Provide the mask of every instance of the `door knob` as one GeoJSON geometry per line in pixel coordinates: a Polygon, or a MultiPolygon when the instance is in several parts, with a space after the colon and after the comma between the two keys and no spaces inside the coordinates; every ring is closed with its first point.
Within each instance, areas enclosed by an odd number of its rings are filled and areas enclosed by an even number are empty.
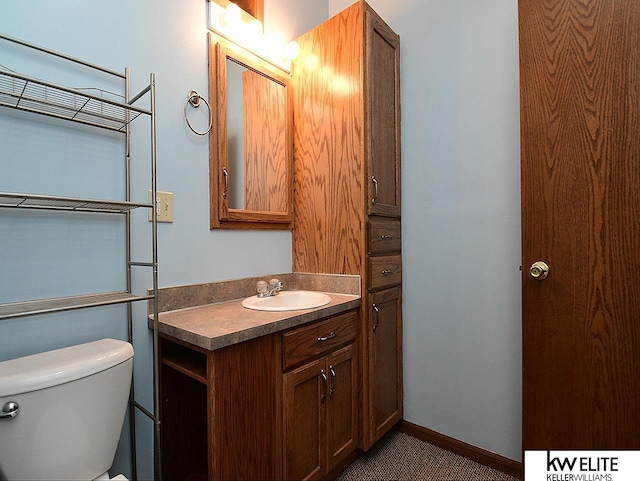
{"type": "Polygon", "coordinates": [[[543,280],[547,278],[549,273],[549,266],[545,262],[541,261],[537,261],[532,264],[529,270],[530,277],[534,279],[539,281],[543,280]]]}

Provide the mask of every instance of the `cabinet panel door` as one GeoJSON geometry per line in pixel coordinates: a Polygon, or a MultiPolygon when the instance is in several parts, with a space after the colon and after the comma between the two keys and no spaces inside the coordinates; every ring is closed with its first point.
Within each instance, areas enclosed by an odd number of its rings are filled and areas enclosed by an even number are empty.
{"type": "Polygon", "coordinates": [[[368,179],[368,214],[396,217],[400,217],[400,119],[399,84],[399,38],[374,11],[366,9],[365,69],[366,67],[367,100],[365,112],[367,138],[366,142],[369,172],[368,179]]]}
{"type": "Polygon", "coordinates": [[[286,480],[311,480],[320,479],[324,474],[324,468],[326,464],[324,447],[326,404],[327,388],[325,358],[304,365],[284,375],[283,385],[284,389],[284,472],[286,480]]]}
{"type": "Polygon", "coordinates": [[[376,441],[396,423],[402,416],[402,353],[401,342],[402,338],[401,315],[401,289],[397,287],[392,289],[385,290],[370,295],[373,337],[372,348],[371,391],[372,389],[371,432],[372,442],[376,441]]]}
{"type": "Polygon", "coordinates": [[[327,443],[329,466],[329,471],[336,464],[354,450],[357,437],[357,375],[353,344],[336,351],[327,357],[329,378],[329,396],[327,406],[327,443]]]}

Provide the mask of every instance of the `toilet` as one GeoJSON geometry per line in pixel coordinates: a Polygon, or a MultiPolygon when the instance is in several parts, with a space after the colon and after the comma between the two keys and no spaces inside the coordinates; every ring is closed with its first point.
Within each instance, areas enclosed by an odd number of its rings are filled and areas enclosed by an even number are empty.
{"type": "Polygon", "coordinates": [[[111,467],[118,444],[128,403],[133,365],[133,347],[127,342],[111,339],[97,341],[0,362],[0,480],[127,480],[122,474],[110,479],[108,471],[111,467]]]}

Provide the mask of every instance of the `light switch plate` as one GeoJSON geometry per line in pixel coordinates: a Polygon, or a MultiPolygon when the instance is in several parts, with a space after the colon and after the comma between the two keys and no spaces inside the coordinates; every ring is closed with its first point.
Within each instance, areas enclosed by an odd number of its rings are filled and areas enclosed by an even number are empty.
{"type": "MultiPolygon", "coordinates": [[[[157,216],[157,222],[164,222],[173,223],[173,193],[168,192],[156,191],[156,200],[155,205],[157,216]]],[[[153,212],[149,211],[149,221],[152,221],[152,213],[153,212]]],[[[151,202],[152,193],[153,192],[149,191],[149,201],[151,202]]]]}

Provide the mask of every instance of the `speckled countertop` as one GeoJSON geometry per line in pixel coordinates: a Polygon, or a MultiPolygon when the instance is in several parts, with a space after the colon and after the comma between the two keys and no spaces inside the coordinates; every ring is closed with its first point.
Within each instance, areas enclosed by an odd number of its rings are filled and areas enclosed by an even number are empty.
{"type": "Polygon", "coordinates": [[[294,273],[273,276],[283,281],[286,290],[300,289],[324,292],[331,297],[331,303],[317,308],[300,310],[271,312],[250,310],[240,306],[243,299],[254,294],[254,286],[257,281],[265,278],[252,278],[214,283],[164,288],[159,291],[159,307],[158,329],[160,334],[209,350],[213,350],[338,314],[360,306],[360,276],[346,276],[294,273]]]}

